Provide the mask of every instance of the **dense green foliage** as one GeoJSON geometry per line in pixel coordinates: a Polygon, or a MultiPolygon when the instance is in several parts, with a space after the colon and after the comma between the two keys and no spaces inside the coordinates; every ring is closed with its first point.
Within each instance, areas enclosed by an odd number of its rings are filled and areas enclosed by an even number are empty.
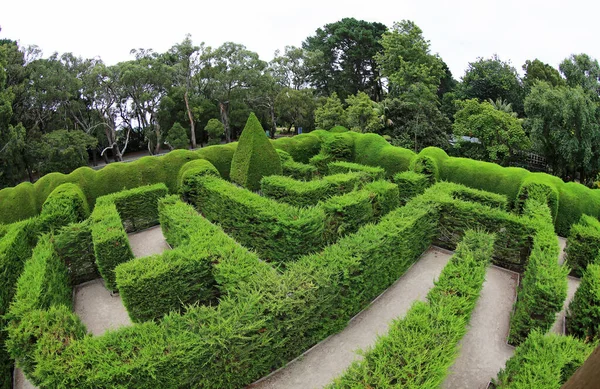
{"type": "Polygon", "coordinates": [[[411,171],[407,171],[394,175],[394,182],[398,185],[401,204],[404,204],[414,197],[423,193],[431,183],[428,177],[424,174],[418,173],[411,171]]]}
{"type": "Polygon", "coordinates": [[[568,236],[566,251],[566,263],[571,268],[572,272],[575,276],[581,277],[589,264],[597,262],[598,255],[600,251],[600,221],[587,215],[582,215],[578,223],[573,225],[568,236]]]}
{"type": "Polygon", "coordinates": [[[539,331],[533,331],[522,344],[516,348],[514,356],[507,361],[506,367],[499,372],[497,379],[493,381],[498,389],[520,389],[539,388],[558,389],[568,380],[578,367],[582,365],[586,358],[591,354],[593,347],[571,337],[552,334],[544,335],[539,331]]]}
{"type": "Polygon", "coordinates": [[[385,170],[383,168],[363,165],[351,162],[339,161],[335,162],[328,163],[328,170],[329,174],[334,174],[350,172],[360,172],[364,173],[369,176],[372,180],[376,180],[383,179],[385,174],[385,170]]]}
{"type": "Polygon", "coordinates": [[[165,139],[165,143],[173,149],[185,149],[189,148],[189,140],[187,135],[187,131],[182,127],[180,123],[176,122],[169,130],[165,139]]]}
{"type": "Polygon", "coordinates": [[[582,280],[568,309],[568,313],[566,317],[567,328],[567,333],[581,339],[592,343],[600,340],[600,265],[596,264],[590,264],[584,272],[582,280]]]}
{"type": "Polygon", "coordinates": [[[486,268],[490,261],[493,248],[493,237],[485,234],[467,231],[463,240],[458,246],[455,253],[428,294],[428,303],[416,302],[402,319],[396,320],[391,324],[387,335],[379,338],[375,346],[364,353],[364,359],[353,363],[349,369],[329,387],[331,388],[348,388],[367,387],[438,388],[443,382],[448,373],[448,369],[458,354],[458,343],[467,331],[467,325],[485,279],[486,268]]]}
{"type": "Polygon", "coordinates": [[[82,221],[88,218],[90,212],[87,200],[81,189],[76,184],[66,183],[59,186],[52,191],[42,206],[40,219],[45,229],[49,230],[70,224],[82,221]]]}
{"type": "Polygon", "coordinates": [[[207,132],[209,140],[208,139],[208,144],[211,145],[219,144],[222,137],[224,133],[224,127],[222,123],[217,119],[210,119],[204,129],[207,132]]]}
{"type": "Polygon", "coordinates": [[[91,224],[89,219],[79,223],[73,223],[60,229],[53,237],[53,242],[58,255],[65,265],[67,266],[71,285],[73,286],[96,279],[100,277],[95,260],[94,250],[91,231],[91,224]]]}
{"type": "Polygon", "coordinates": [[[237,148],[231,163],[231,177],[232,181],[240,185],[253,191],[260,190],[260,181],[263,177],[271,175],[277,175],[282,173],[281,163],[279,157],[274,148],[269,141],[260,123],[253,113],[250,116],[242,134],[237,148]]]}

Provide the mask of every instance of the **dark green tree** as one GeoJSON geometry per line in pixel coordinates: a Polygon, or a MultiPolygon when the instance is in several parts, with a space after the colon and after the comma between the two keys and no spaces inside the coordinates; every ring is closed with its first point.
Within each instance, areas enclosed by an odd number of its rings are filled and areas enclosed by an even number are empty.
{"type": "Polygon", "coordinates": [[[290,131],[292,127],[301,127],[307,131],[314,128],[314,116],[316,105],[314,98],[312,89],[295,90],[295,89],[286,88],[280,91],[275,101],[276,114],[278,122],[286,126],[290,131]]]}
{"type": "Polygon", "coordinates": [[[382,88],[375,56],[382,48],[380,41],[382,34],[388,29],[385,25],[375,22],[369,22],[352,18],[345,18],[337,22],[328,24],[316,30],[315,35],[309,37],[301,44],[308,53],[306,62],[308,69],[310,82],[316,89],[318,94],[328,96],[335,92],[343,99],[360,91],[367,93],[372,99],[379,101],[382,97],[382,88]]]}
{"type": "Polygon", "coordinates": [[[29,146],[31,149],[31,154],[35,156],[37,161],[35,168],[41,175],[53,172],[69,173],[77,168],[81,166],[86,166],[88,162],[88,150],[96,146],[97,140],[93,137],[86,134],[81,131],[56,130],[42,136],[41,141],[29,146]]]}
{"type": "Polygon", "coordinates": [[[600,92],[600,66],[597,60],[586,54],[573,54],[562,62],[559,67],[561,73],[565,76],[567,85],[571,87],[579,86],[592,95],[596,101],[600,92]]]}
{"type": "Polygon", "coordinates": [[[356,95],[350,96],[346,99],[347,106],[346,111],[347,124],[350,129],[359,132],[378,132],[383,126],[377,111],[376,108],[376,103],[372,101],[366,93],[362,92],[358,92],[356,95]]]}
{"type": "Polygon", "coordinates": [[[536,81],[543,81],[553,86],[565,86],[565,81],[561,76],[558,70],[547,64],[537,59],[532,60],[527,60],[522,67],[525,73],[523,80],[523,84],[527,88],[528,92],[536,81]]]}
{"type": "Polygon", "coordinates": [[[315,124],[316,128],[328,130],[335,126],[341,125],[342,126],[347,126],[346,114],[341,101],[338,97],[337,93],[333,92],[331,96],[327,98],[324,104],[315,110],[315,124]]]}
{"type": "Polygon", "coordinates": [[[204,129],[208,135],[208,144],[210,145],[219,144],[222,136],[224,135],[224,127],[222,123],[217,119],[212,118],[214,119],[210,119],[204,129]]]}
{"type": "Polygon", "coordinates": [[[187,135],[186,129],[182,127],[180,123],[176,122],[168,131],[166,138],[166,143],[173,149],[189,149],[190,141],[187,135]]]}

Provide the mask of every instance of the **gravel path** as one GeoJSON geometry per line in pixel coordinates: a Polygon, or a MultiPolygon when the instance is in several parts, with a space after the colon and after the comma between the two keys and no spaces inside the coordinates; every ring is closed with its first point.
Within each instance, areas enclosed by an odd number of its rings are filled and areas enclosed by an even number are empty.
{"type": "Polygon", "coordinates": [[[421,257],[402,277],[380,296],[367,308],[355,317],[343,331],[326,339],[283,368],[249,386],[254,389],[264,389],[268,388],[289,389],[295,388],[302,389],[322,388],[342,373],[355,359],[361,358],[355,353],[359,349],[365,349],[374,344],[378,335],[386,334],[388,330],[388,324],[395,318],[404,316],[415,300],[424,300],[434,281],[439,275],[451,256],[451,252],[437,248],[430,248],[421,257]]]}
{"type": "Polygon", "coordinates": [[[131,249],[135,257],[142,257],[161,253],[166,250],[169,250],[170,248],[166,241],[161,229],[160,225],[138,232],[129,234],[128,235],[131,249]]]}
{"type": "Polygon", "coordinates": [[[516,290],[518,283],[518,274],[495,266],[489,266],[486,274],[486,278],[476,306],[472,314],[468,331],[461,342],[461,350],[459,356],[451,368],[450,373],[442,387],[446,389],[485,389],[490,380],[495,377],[500,369],[504,367],[506,362],[514,354],[514,347],[507,345],[510,317],[516,296],[516,290]]]}

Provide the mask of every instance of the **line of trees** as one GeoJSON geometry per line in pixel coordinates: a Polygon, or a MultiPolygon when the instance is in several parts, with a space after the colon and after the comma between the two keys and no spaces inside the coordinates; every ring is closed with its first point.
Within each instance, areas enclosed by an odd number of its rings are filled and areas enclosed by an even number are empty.
{"type": "Polygon", "coordinates": [[[382,24],[348,18],[320,27],[299,46],[288,46],[268,63],[241,44],[227,42],[216,48],[194,43],[189,35],[162,54],[148,49],[132,50],[133,59],[108,66],[100,58],[84,59],[68,53],[43,56],[38,47],[20,47],[16,41],[0,39],[0,188],[53,171],[67,172],[98,159],[121,161],[125,152],[143,150],[154,155],[164,148],[187,148],[235,140],[252,110],[273,136],[278,128],[309,130],[343,125],[355,131],[376,133],[386,136],[393,144],[417,150],[436,145],[455,155],[514,165],[522,151],[533,151],[545,157],[554,175],[591,184],[600,170],[600,66],[596,60],[585,54],[571,55],[557,69],[536,59],[525,61],[522,78],[511,64],[495,56],[471,61],[461,80],[456,80],[440,56],[431,52],[429,43],[416,23],[404,20],[389,28],[382,24]]]}

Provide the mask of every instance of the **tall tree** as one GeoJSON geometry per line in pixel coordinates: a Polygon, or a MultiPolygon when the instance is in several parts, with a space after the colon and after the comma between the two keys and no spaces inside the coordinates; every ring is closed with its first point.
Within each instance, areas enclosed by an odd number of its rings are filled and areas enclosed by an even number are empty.
{"type": "Polygon", "coordinates": [[[315,111],[315,126],[319,129],[323,129],[328,130],[338,125],[345,126],[347,125],[346,114],[341,101],[335,92],[327,98],[322,106],[318,107],[315,111]]]}
{"type": "Polygon", "coordinates": [[[380,23],[363,21],[352,18],[345,18],[337,22],[328,24],[321,28],[317,29],[315,35],[308,37],[302,44],[303,48],[309,52],[307,62],[311,83],[321,95],[328,96],[335,92],[343,99],[360,91],[366,92],[372,99],[379,101],[382,97],[382,88],[375,56],[382,48],[379,42],[383,33],[387,30],[386,26],[380,23]]]}
{"type": "Polygon", "coordinates": [[[562,62],[559,67],[560,71],[565,75],[567,85],[571,87],[581,86],[586,91],[588,91],[597,101],[600,90],[600,66],[597,60],[592,58],[586,54],[573,54],[562,62]]]}
{"type": "Polygon", "coordinates": [[[204,87],[208,97],[217,102],[223,124],[225,128],[226,142],[232,142],[232,131],[230,123],[230,118],[232,111],[232,98],[243,102],[243,95],[248,89],[257,84],[266,67],[266,63],[260,60],[258,54],[247,49],[243,45],[227,42],[216,49],[207,48],[203,56],[203,68],[200,73],[205,81],[204,87]]]}
{"type": "Polygon", "coordinates": [[[286,125],[288,129],[301,127],[307,130],[314,128],[314,121],[315,101],[313,95],[314,91],[311,89],[306,89],[298,90],[289,88],[285,88],[280,91],[276,98],[275,104],[278,121],[282,124],[286,125]]]}
{"type": "Polygon", "coordinates": [[[501,98],[511,103],[514,110],[519,114],[523,114],[523,89],[518,75],[516,69],[507,62],[502,61],[496,54],[492,58],[488,59],[478,58],[478,60],[469,64],[461,83],[460,96],[463,99],[469,99],[476,98],[480,101],[494,100],[501,98]]]}
{"type": "Polygon", "coordinates": [[[278,49],[275,53],[274,59],[269,64],[269,68],[276,81],[283,87],[298,90],[304,88],[308,83],[308,72],[306,63],[307,59],[307,55],[304,49],[293,46],[286,46],[283,54],[282,55],[278,49]]]}
{"type": "Polygon", "coordinates": [[[580,86],[572,87],[554,87],[545,82],[535,84],[525,101],[525,111],[527,115],[526,126],[529,130],[535,149],[545,156],[554,174],[559,175],[566,180],[573,180],[578,172],[582,183],[586,183],[589,178],[594,178],[600,169],[600,127],[598,123],[598,108],[589,93],[580,86]]]}
{"type": "Polygon", "coordinates": [[[347,106],[346,111],[346,115],[348,127],[357,132],[376,132],[382,128],[383,126],[376,110],[377,103],[371,100],[367,94],[363,92],[359,92],[354,96],[349,96],[346,100],[347,106]]]}
{"type": "Polygon", "coordinates": [[[523,80],[524,86],[528,89],[530,89],[536,81],[544,81],[553,86],[560,86],[565,85],[565,80],[561,76],[558,70],[547,64],[537,59],[532,60],[527,60],[522,67],[525,73],[523,80]]]}

